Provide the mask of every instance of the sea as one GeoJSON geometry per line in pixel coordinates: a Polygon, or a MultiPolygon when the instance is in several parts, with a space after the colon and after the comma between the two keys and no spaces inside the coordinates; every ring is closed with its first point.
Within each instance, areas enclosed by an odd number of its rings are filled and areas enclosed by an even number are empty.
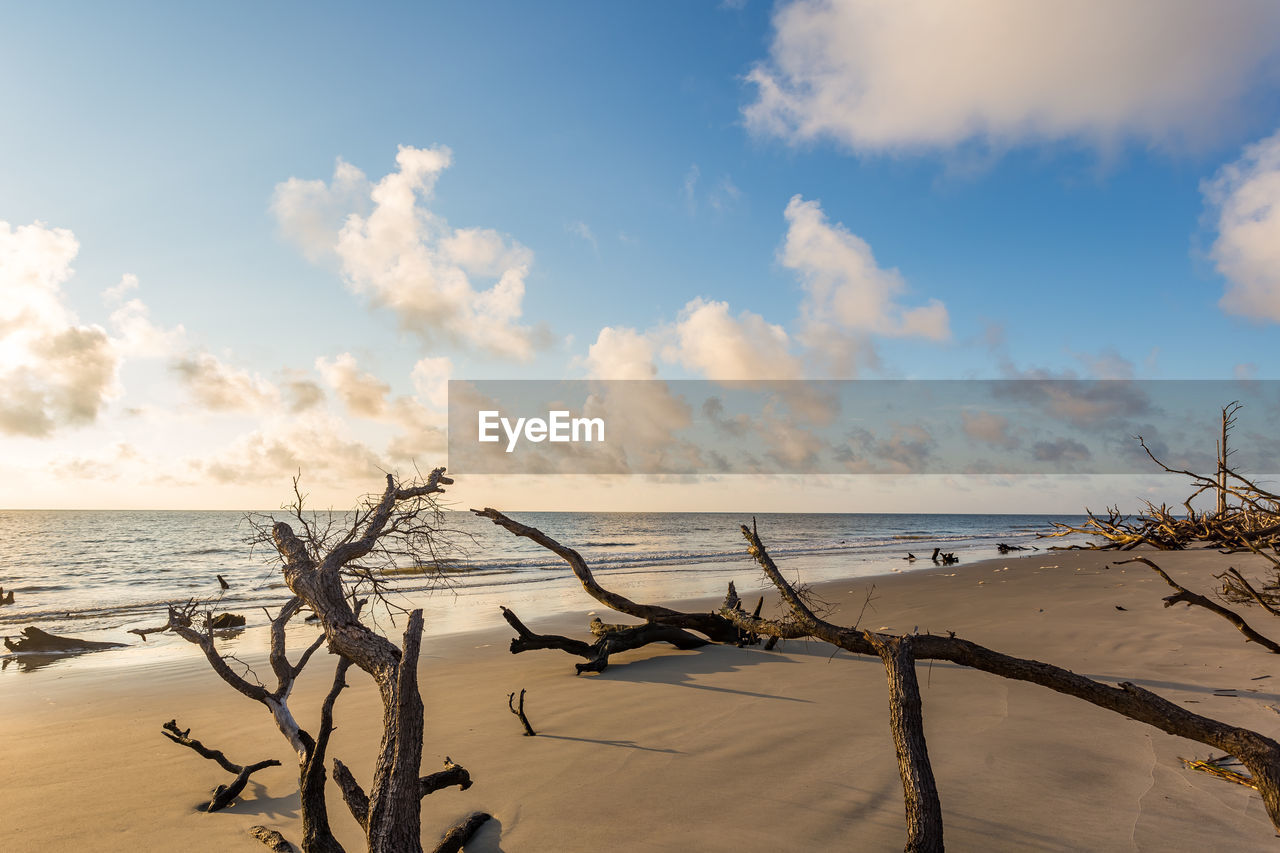
{"type": "MultiPolygon", "coordinates": [[[[30,624],[52,633],[136,643],[127,630],[164,623],[167,605],[197,599],[217,610],[245,614],[250,625],[267,623],[267,613],[289,598],[274,550],[251,540],[267,514],[219,511],[0,511],[0,588],[14,593],[14,604],[0,606],[0,635],[14,635],[30,624]],[[222,591],[219,574],[230,588],[222,591]]],[[[746,551],[740,525],[754,522],[776,562],[798,582],[812,583],[938,568],[928,558],[935,547],[955,554],[962,563],[997,557],[999,542],[1028,550],[1064,544],[1064,540],[1041,540],[1053,521],[1079,524],[1084,518],[1073,516],[955,514],[799,514],[527,512],[510,515],[580,552],[604,586],[637,600],[652,602],[723,595],[730,579],[744,592],[766,586],[766,580],[746,551]]],[[[450,511],[440,521],[450,544],[438,556],[443,572],[423,572],[410,565],[388,578],[394,603],[425,607],[428,634],[458,632],[499,624],[501,603],[527,617],[594,608],[563,559],[468,512],[450,511]]]]}

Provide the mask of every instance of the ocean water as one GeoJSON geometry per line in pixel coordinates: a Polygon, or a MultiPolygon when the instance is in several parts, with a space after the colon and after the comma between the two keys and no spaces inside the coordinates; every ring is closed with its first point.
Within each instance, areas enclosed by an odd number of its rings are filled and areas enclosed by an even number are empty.
{"type": "MultiPolygon", "coordinates": [[[[15,604],[0,607],[0,634],[12,635],[28,624],[53,632],[136,643],[126,630],[163,623],[167,603],[216,598],[216,608],[246,614],[251,625],[267,621],[263,607],[276,607],[288,597],[273,550],[247,542],[253,531],[245,513],[168,511],[0,511],[0,586],[15,593],[15,604]],[[215,578],[224,576],[232,588],[222,593],[215,578]]],[[[746,553],[739,527],[749,516],[721,513],[532,513],[511,514],[581,552],[604,585],[637,599],[655,601],[722,594],[728,580],[736,580],[742,590],[762,586],[761,573],[746,553]]],[[[927,558],[935,546],[956,553],[963,563],[996,556],[996,543],[1034,547],[1061,543],[1036,540],[1052,520],[1080,522],[1071,516],[928,514],[768,514],[757,517],[760,533],[779,565],[807,582],[871,576],[934,566],[927,558]],[[910,551],[922,559],[912,564],[902,558],[910,551]]],[[[562,559],[467,512],[449,512],[444,520],[462,546],[443,555],[448,566],[447,585],[419,574],[396,575],[394,582],[404,605],[427,606],[429,632],[451,632],[478,626],[478,612],[491,622],[498,602],[509,604],[524,616],[581,609],[592,606],[562,559]]]]}

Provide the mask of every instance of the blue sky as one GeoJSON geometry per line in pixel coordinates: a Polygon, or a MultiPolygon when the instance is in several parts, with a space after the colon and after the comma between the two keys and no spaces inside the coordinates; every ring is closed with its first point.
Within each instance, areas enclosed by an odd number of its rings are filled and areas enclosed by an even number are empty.
{"type": "MultiPolygon", "coordinates": [[[[0,37],[0,216],[1,280],[12,313],[0,325],[0,506],[272,506],[300,467],[323,499],[339,504],[376,484],[377,468],[431,467],[443,452],[437,382],[445,378],[671,377],[855,377],[992,378],[1034,374],[1155,378],[1275,377],[1280,267],[1280,13],[1268,2],[1078,3],[1066,10],[1002,0],[949,3],[743,3],[222,4],[198,9],[157,4],[34,4],[4,9],[0,37]],[[413,200],[408,212],[377,204],[374,188],[388,176],[413,200]],[[519,285],[495,310],[485,296],[505,274],[519,285]],[[396,158],[401,147],[430,154],[413,175],[396,158]],[[71,329],[83,346],[73,358],[50,344],[71,329]],[[346,243],[338,232],[346,215],[358,217],[346,243]]],[[[741,490],[731,485],[562,484],[487,480],[463,498],[519,506],[713,507],[741,490]]],[[[876,483],[900,510],[915,489],[876,483]]],[[[845,486],[833,486],[832,508],[861,508],[845,486]]],[[[1079,489],[1042,508],[1074,507],[1079,489]]],[[[1006,490],[990,505],[1025,504],[1006,490]]]]}

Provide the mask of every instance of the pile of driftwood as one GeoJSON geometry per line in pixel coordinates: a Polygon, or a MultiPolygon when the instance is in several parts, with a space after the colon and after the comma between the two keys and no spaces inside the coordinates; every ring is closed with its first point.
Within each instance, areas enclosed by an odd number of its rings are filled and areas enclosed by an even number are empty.
{"type": "Polygon", "coordinates": [[[1269,609],[1280,605],[1280,496],[1259,486],[1229,464],[1228,436],[1241,406],[1234,403],[1222,409],[1222,427],[1216,476],[1208,476],[1187,470],[1171,468],[1155,456],[1139,435],[1138,441],[1151,460],[1165,472],[1185,476],[1192,481],[1193,491],[1182,503],[1183,512],[1164,504],[1146,503],[1144,510],[1131,518],[1121,514],[1117,507],[1109,507],[1105,518],[1086,509],[1087,520],[1080,524],[1054,522],[1055,532],[1042,534],[1042,539],[1084,535],[1095,537],[1090,543],[1057,547],[1068,549],[1129,550],[1143,545],[1162,550],[1181,550],[1193,547],[1216,547],[1225,554],[1254,553],[1269,561],[1273,568],[1270,580],[1256,588],[1232,569],[1218,577],[1223,582],[1218,594],[1232,603],[1258,603],[1269,609]],[[1216,507],[1197,512],[1192,502],[1207,493],[1216,495],[1216,507]]]}

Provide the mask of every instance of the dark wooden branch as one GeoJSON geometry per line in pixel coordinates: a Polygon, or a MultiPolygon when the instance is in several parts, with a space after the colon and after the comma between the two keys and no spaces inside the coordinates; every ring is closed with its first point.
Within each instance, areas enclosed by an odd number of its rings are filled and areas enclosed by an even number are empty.
{"type": "Polygon", "coordinates": [[[367,829],[368,823],[369,801],[366,794],[345,764],[335,757],[333,763],[333,779],[338,786],[344,801],[353,816],[363,829],[367,829]]]}
{"type": "Polygon", "coordinates": [[[909,636],[899,637],[868,632],[864,635],[879,654],[886,668],[890,694],[890,724],[903,785],[908,839],[905,849],[908,853],[943,853],[943,823],[939,797],[929,757],[924,733],[920,693],[911,646],[913,638],[909,636]]]}
{"type": "Polygon", "coordinates": [[[481,812],[475,812],[449,830],[442,838],[434,849],[432,853],[458,853],[471,838],[485,823],[491,819],[491,815],[481,812]]]}
{"type": "Polygon", "coordinates": [[[382,498],[374,508],[360,538],[345,543],[333,549],[322,562],[321,571],[336,572],[349,563],[366,555],[375,547],[385,528],[397,503],[443,492],[443,486],[452,484],[453,480],[443,475],[446,468],[441,467],[433,470],[425,483],[415,487],[398,488],[394,477],[388,473],[382,498]]]}
{"type": "MultiPolygon", "coordinates": [[[[943,660],[1011,679],[1034,683],[1156,727],[1168,733],[1209,745],[1238,758],[1254,776],[1272,824],[1280,830],[1280,743],[1257,732],[1197,715],[1127,681],[1113,687],[1047,663],[1010,656],[952,636],[923,635],[912,636],[911,651],[915,659],[943,660]]],[[[752,554],[791,608],[796,619],[812,636],[859,654],[879,654],[863,632],[834,625],[814,616],[774,563],[753,529],[743,526],[742,531],[752,554]]]]}
{"type": "Polygon", "coordinates": [[[608,667],[610,655],[658,642],[667,642],[679,649],[688,650],[708,645],[709,641],[676,627],[652,623],[635,626],[611,626],[615,630],[602,630],[600,637],[593,644],[557,635],[541,635],[530,631],[507,607],[502,607],[504,618],[516,629],[518,636],[511,641],[511,650],[513,654],[536,649],[557,649],[586,659],[585,663],[575,665],[577,674],[592,672],[601,673],[608,667]]]}
{"type": "Polygon", "coordinates": [[[471,510],[477,515],[487,519],[517,536],[529,539],[561,557],[566,562],[589,595],[611,609],[659,625],[666,625],[702,633],[715,642],[737,644],[740,638],[738,630],[720,615],[714,613],[690,614],[657,605],[640,604],[599,585],[586,562],[576,550],[563,545],[536,528],[516,522],[495,509],[486,508],[482,510],[471,510]]]}
{"type": "Polygon", "coordinates": [[[517,717],[523,726],[525,736],[536,736],[536,732],[532,727],[524,711],[526,690],[522,688],[519,695],[519,704],[518,709],[515,705],[515,692],[508,694],[508,703],[510,711],[517,717]]]}
{"type": "Polygon", "coordinates": [[[71,653],[124,647],[121,643],[87,640],[50,634],[34,626],[29,626],[21,630],[22,636],[15,641],[7,637],[4,638],[4,646],[12,653],[49,652],[71,653]]]}
{"type": "Polygon", "coordinates": [[[267,767],[282,766],[278,760],[271,759],[244,766],[233,763],[219,750],[209,748],[199,741],[189,737],[190,729],[181,730],[174,719],[162,725],[162,734],[172,741],[191,749],[204,758],[215,761],[221,767],[228,772],[236,774],[236,778],[228,785],[219,785],[215,790],[214,797],[204,810],[211,812],[216,812],[226,807],[242,792],[252,774],[267,767]]]}
{"type": "Polygon", "coordinates": [[[249,828],[249,835],[260,841],[275,853],[295,853],[295,848],[277,831],[260,825],[256,825],[249,828]]]}
{"type": "Polygon", "coordinates": [[[1245,636],[1247,641],[1258,643],[1272,653],[1280,654],[1280,645],[1256,631],[1241,617],[1233,611],[1204,596],[1188,590],[1177,583],[1152,560],[1142,557],[1135,557],[1128,560],[1116,562],[1116,566],[1136,562],[1146,565],[1157,573],[1170,586],[1178,592],[1164,599],[1164,606],[1168,607],[1180,602],[1201,607],[1220,616],[1230,622],[1245,636]]]}
{"type": "Polygon", "coordinates": [[[444,761],[444,770],[420,778],[420,798],[448,787],[457,786],[460,790],[464,791],[471,787],[472,783],[469,773],[465,768],[452,762],[447,756],[444,761]]]}

